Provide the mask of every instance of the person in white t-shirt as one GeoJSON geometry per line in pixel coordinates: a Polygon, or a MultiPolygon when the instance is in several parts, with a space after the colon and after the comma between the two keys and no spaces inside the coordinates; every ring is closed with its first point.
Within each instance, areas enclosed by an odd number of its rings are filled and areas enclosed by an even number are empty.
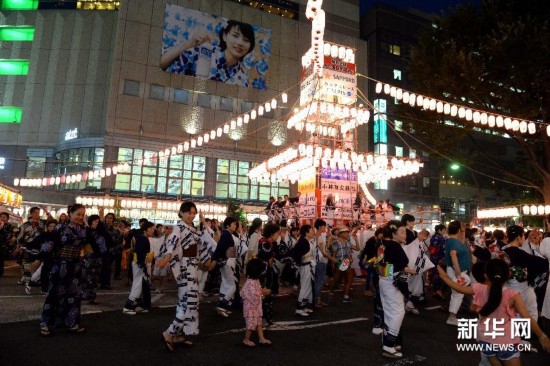
{"type": "Polygon", "coordinates": [[[258,252],[258,243],[260,238],[263,225],[263,221],[258,217],[253,220],[251,225],[248,230],[248,244],[247,255],[245,261],[245,267],[250,259],[257,257],[258,252]]]}

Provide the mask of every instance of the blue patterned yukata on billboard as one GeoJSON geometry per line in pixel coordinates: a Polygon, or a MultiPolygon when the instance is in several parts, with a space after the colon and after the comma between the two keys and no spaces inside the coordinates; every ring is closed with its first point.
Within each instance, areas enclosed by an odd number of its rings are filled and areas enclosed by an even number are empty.
{"type": "Polygon", "coordinates": [[[269,67],[268,60],[271,53],[271,30],[246,23],[200,12],[172,4],[167,4],[165,10],[163,41],[162,53],[160,63],[161,69],[168,72],[204,78],[217,81],[246,87],[251,86],[257,89],[266,89],[266,74],[269,67]]]}

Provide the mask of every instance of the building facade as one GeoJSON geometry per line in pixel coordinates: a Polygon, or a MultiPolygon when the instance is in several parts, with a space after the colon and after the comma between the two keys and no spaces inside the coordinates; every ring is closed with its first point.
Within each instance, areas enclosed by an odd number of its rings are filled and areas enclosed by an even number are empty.
{"type": "MultiPolygon", "coordinates": [[[[2,42],[2,57],[29,60],[27,76],[0,76],[0,105],[21,107],[22,113],[20,123],[0,123],[0,156],[5,157],[5,168],[0,171],[0,180],[12,183],[14,177],[46,177],[87,171],[118,163],[129,163],[129,172],[86,181],[61,184],[52,189],[23,189],[25,199],[46,202],[57,202],[60,191],[73,193],[73,197],[83,191],[114,195],[145,195],[168,199],[181,198],[216,201],[232,198],[260,206],[271,197],[289,194],[292,188],[287,184],[252,184],[247,177],[248,170],[257,162],[276,152],[281,146],[301,138],[291,133],[281,121],[292,109],[299,96],[301,56],[310,46],[311,23],[302,16],[307,1],[274,0],[270,1],[174,0],[172,4],[262,27],[271,31],[269,66],[265,81],[267,88],[261,90],[163,71],[160,66],[167,0],[134,0],[111,2],[41,1],[34,11],[4,10],[0,17],[0,24],[35,27],[33,42],[2,42]],[[290,102],[266,113],[254,122],[237,129],[230,137],[219,138],[186,154],[167,157],[157,156],[158,151],[209,131],[283,93],[288,93],[290,102]]],[[[359,39],[359,2],[352,0],[326,1],[327,23],[324,39],[358,49],[358,73],[367,74],[366,42],[359,39]]],[[[359,142],[366,149],[369,132],[365,129],[358,133],[359,142]]],[[[366,82],[360,79],[359,88],[366,89],[366,82]]]]}
{"type": "Polygon", "coordinates": [[[373,191],[376,197],[388,197],[395,204],[409,212],[418,212],[421,217],[437,219],[439,208],[439,192],[438,159],[425,152],[409,137],[403,133],[403,122],[397,114],[398,99],[375,93],[375,80],[390,84],[408,90],[414,90],[414,85],[407,73],[407,63],[411,50],[422,31],[432,23],[429,15],[418,12],[398,9],[379,3],[373,3],[363,9],[361,17],[361,37],[368,43],[368,53],[369,77],[373,79],[369,84],[369,99],[373,101],[374,107],[379,113],[375,113],[373,122],[370,126],[372,137],[372,148],[376,153],[389,155],[421,158],[424,164],[419,174],[376,184],[373,191]],[[434,212],[433,216],[419,212],[434,212]]]}

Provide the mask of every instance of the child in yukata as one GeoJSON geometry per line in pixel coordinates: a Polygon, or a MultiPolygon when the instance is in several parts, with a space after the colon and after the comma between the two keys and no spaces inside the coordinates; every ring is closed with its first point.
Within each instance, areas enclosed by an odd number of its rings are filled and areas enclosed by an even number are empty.
{"type": "Polygon", "coordinates": [[[249,261],[246,268],[247,278],[246,282],[241,290],[241,296],[243,300],[243,313],[246,324],[246,330],[243,344],[248,347],[253,347],[257,345],[249,339],[254,331],[258,331],[259,344],[264,346],[273,344],[270,340],[266,339],[263,332],[262,323],[262,318],[263,314],[262,307],[262,296],[269,295],[270,290],[266,288],[262,288],[259,279],[266,269],[266,265],[262,260],[254,258],[249,261]]]}
{"type": "Polygon", "coordinates": [[[253,51],[255,44],[255,37],[253,28],[250,24],[229,20],[226,25],[220,32],[219,46],[211,44],[211,39],[209,35],[205,35],[198,32],[191,35],[189,39],[166,50],[161,57],[160,65],[161,69],[174,73],[204,77],[209,79],[247,87],[249,77],[247,69],[243,63],[244,57],[253,51]]]}

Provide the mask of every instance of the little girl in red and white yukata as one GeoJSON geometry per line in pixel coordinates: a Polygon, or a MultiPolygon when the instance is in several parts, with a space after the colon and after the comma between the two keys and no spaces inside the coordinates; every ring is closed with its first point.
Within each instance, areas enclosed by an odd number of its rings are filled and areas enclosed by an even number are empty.
{"type": "Polygon", "coordinates": [[[265,346],[273,344],[272,342],[264,337],[262,325],[262,317],[263,313],[262,308],[262,295],[269,295],[270,289],[262,288],[259,279],[260,277],[266,269],[264,262],[259,259],[255,258],[249,261],[246,268],[247,280],[241,290],[241,296],[243,300],[243,313],[246,324],[246,332],[243,344],[248,347],[253,347],[257,345],[249,339],[253,331],[258,331],[259,345],[265,346]]]}

